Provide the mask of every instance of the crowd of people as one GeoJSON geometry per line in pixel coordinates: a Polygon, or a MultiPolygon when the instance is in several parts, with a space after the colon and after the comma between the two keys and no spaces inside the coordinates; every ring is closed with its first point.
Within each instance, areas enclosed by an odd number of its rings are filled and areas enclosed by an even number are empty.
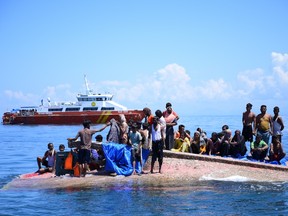
{"type": "MultiPolygon", "coordinates": [[[[121,115],[119,121],[112,119],[99,129],[90,129],[91,121],[85,121],[81,130],[77,134],[75,138],[68,138],[69,141],[74,141],[80,138],[81,144],[78,150],[78,160],[81,175],[85,176],[86,172],[96,163],[100,154],[103,160],[103,152],[99,153],[99,148],[96,152],[91,150],[92,136],[96,133],[103,131],[105,128],[110,127],[109,131],[106,137],[106,141],[116,143],[131,145],[131,159],[133,166],[133,174],[136,174],[135,169],[136,162],[140,162],[142,168],[142,149],[146,149],[152,151],[151,169],[150,172],[154,174],[154,166],[157,159],[159,166],[159,173],[162,173],[163,156],[163,149],[178,152],[182,152],[206,155],[214,155],[224,157],[245,158],[258,161],[268,161],[272,163],[286,165],[282,161],[286,155],[283,149],[282,140],[284,125],[282,117],[279,114],[279,107],[275,106],[273,110],[274,116],[268,114],[266,105],[260,106],[260,114],[256,115],[252,110],[252,104],[248,103],[242,117],[243,126],[242,131],[238,129],[232,132],[228,125],[222,125],[222,132],[212,132],[210,137],[203,129],[198,128],[191,134],[189,130],[185,129],[185,125],[181,124],[178,125],[179,116],[172,108],[172,104],[168,102],[164,111],[156,110],[154,116],[150,108],[146,107],[142,110],[145,116],[142,122],[126,122],[125,116],[121,115]],[[177,131],[174,127],[178,127],[177,131]]],[[[55,151],[52,143],[49,143],[43,158],[39,157],[37,159],[39,169],[42,173],[41,164],[47,167],[44,171],[52,171],[55,167],[55,151]]],[[[97,142],[102,143],[103,136],[97,134],[96,138],[97,142]]],[[[144,173],[142,169],[138,174],[144,173]]]]}

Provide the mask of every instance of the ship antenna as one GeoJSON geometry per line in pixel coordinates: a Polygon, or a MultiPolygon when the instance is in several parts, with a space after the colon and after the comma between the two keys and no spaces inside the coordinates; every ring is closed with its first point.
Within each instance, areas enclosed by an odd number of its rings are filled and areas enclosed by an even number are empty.
{"type": "Polygon", "coordinates": [[[89,88],[87,78],[85,74],[84,76],[85,83],[86,89],[86,93],[88,96],[91,92],[91,90],[89,88]]]}

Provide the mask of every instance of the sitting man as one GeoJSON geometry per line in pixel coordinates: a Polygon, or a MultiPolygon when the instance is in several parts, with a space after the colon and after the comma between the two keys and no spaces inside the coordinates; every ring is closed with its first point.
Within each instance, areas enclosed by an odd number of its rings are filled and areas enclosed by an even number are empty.
{"type": "Polygon", "coordinates": [[[182,152],[189,152],[190,146],[190,138],[191,140],[189,133],[188,134],[185,130],[185,126],[181,124],[178,128],[178,131],[175,132],[174,137],[175,142],[174,144],[174,148],[171,149],[171,151],[182,152]]]}
{"type": "MultiPolygon", "coordinates": [[[[97,170],[102,169],[105,163],[105,158],[104,153],[102,149],[102,147],[98,147],[95,149],[91,149],[91,159],[89,164],[89,168],[91,171],[93,170],[97,170]]],[[[96,144],[97,144],[101,145],[103,140],[102,134],[101,136],[100,134],[96,136],[96,144]]]]}
{"type": "Polygon", "coordinates": [[[230,152],[230,142],[232,138],[232,134],[231,130],[230,130],[228,125],[223,125],[222,128],[222,133],[223,135],[220,142],[221,142],[220,153],[222,157],[229,156],[230,152]]]}
{"type": "Polygon", "coordinates": [[[217,132],[212,132],[211,137],[211,138],[207,140],[207,146],[206,153],[209,155],[220,155],[220,150],[221,144],[220,139],[217,132]]]}
{"type": "Polygon", "coordinates": [[[278,136],[272,136],[272,143],[270,144],[269,157],[269,158],[271,162],[273,161],[277,161],[278,164],[282,163],[280,161],[284,158],[286,154],[283,149],[283,147],[280,141],[279,140],[278,136]]]}
{"type": "Polygon", "coordinates": [[[245,137],[242,135],[240,130],[236,130],[234,135],[230,143],[230,153],[232,157],[236,157],[243,156],[246,154],[247,150],[245,143],[245,137]]]}
{"type": "Polygon", "coordinates": [[[55,167],[56,163],[55,164],[56,158],[56,153],[57,153],[52,143],[48,143],[48,150],[47,150],[42,158],[41,157],[37,157],[37,161],[38,167],[39,168],[37,172],[42,173],[49,172],[53,172],[55,171],[55,167]],[[45,168],[41,168],[41,164],[47,168],[43,169],[45,168]]]}
{"type": "Polygon", "coordinates": [[[200,154],[205,154],[206,152],[206,144],[205,140],[201,136],[199,131],[195,131],[194,134],[193,138],[192,139],[190,147],[190,151],[191,153],[200,154]]]}
{"type": "Polygon", "coordinates": [[[262,140],[262,135],[257,133],[256,140],[251,143],[251,154],[253,159],[261,161],[265,161],[264,160],[267,155],[268,149],[268,144],[264,143],[266,142],[262,140]]]}

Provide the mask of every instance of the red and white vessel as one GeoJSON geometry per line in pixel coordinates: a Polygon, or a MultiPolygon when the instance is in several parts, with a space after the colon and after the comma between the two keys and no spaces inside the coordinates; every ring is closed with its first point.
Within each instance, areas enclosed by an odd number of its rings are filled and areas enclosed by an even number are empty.
{"type": "Polygon", "coordinates": [[[86,94],[77,94],[77,102],[71,102],[51,103],[49,98],[46,106],[42,104],[38,106],[29,106],[21,107],[18,109],[13,109],[12,111],[4,113],[2,118],[3,124],[24,124],[37,125],[54,124],[59,125],[82,124],[84,120],[90,120],[94,124],[103,124],[113,118],[120,121],[120,115],[125,115],[127,122],[134,121],[141,121],[144,117],[143,110],[134,110],[128,109],[124,106],[117,103],[112,100],[113,96],[112,94],[95,94],[89,89],[87,80],[85,75],[86,94]]]}

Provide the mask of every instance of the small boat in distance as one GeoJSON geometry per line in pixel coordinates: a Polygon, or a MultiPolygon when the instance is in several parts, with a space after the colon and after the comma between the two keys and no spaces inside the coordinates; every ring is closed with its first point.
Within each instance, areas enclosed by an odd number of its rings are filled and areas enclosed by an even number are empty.
{"type": "Polygon", "coordinates": [[[124,115],[127,122],[134,121],[140,121],[144,118],[144,114],[142,110],[132,110],[113,101],[113,94],[95,94],[89,88],[86,76],[84,76],[86,88],[86,94],[78,94],[76,97],[78,102],[58,102],[52,103],[48,97],[48,104],[43,106],[43,99],[40,106],[25,106],[18,109],[13,109],[12,111],[4,113],[2,119],[3,124],[20,124],[39,125],[52,124],[59,125],[82,124],[84,120],[90,120],[94,124],[103,124],[112,119],[120,120],[120,116],[124,115]]]}

